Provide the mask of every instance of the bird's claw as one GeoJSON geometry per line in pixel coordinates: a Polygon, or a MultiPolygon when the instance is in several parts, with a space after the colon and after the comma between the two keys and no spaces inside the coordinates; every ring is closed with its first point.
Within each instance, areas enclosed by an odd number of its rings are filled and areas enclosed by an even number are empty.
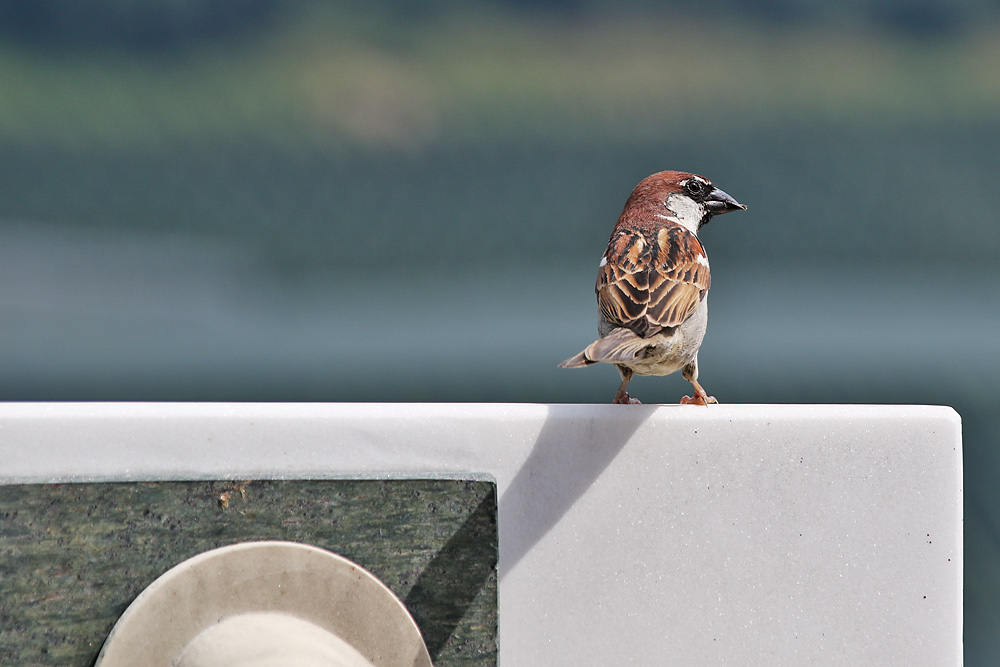
{"type": "Polygon", "coordinates": [[[713,396],[701,395],[696,395],[695,397],[687,396],[682,397],[679,402],[682,405],[698,405],[705,406],[709,404],[719,404],[718,400],[713,396]]]}
{"type": "Polygon", "coordinates": [[[638,399],[630,397],[628,393],[623,392],[616,395],[615,399],[613,400],[612,404],[631,404],[633,405],[642,403],[638,399]]]}

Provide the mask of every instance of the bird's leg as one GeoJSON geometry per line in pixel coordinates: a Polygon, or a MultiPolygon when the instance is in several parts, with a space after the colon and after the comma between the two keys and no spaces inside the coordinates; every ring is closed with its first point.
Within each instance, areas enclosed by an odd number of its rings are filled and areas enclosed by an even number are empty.
{"type": "Polygon", "coordinates": [[[683,405],[691,404],[704,406],[710,404],[718,404],[718,400],[714,396],[709,396],[697,380],[698,372],[697,359],[685,366],[682,370],[682,376],[693,385],[695,397],[685,396],[680,399],[679,403],[683,405]]]}
{"type": "Polygon", "coordinates": [[[640,404],[640,400],[630,397],[626,390],[627,385],[633,374],[632,370],[623,366],[617,366],[622,377],[622,380],[612,404],[640,404]]]}

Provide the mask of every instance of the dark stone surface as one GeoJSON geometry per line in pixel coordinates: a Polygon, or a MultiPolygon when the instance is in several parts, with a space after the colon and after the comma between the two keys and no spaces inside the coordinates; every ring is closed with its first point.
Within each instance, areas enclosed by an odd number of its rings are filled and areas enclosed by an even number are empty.
{"type": "Polygon", "coordinates": [[[439,480],[223,481],[0,485],[0,664],[91,666],[114,623],[139,592],[175,564],[206,550],[243,541],[274,539],[297,541],[327,549],[359,563],[388,585],[406,604],[423,632],[436,667],[497,664],[497,557],[496,486],[491,481],[439,480]]]}

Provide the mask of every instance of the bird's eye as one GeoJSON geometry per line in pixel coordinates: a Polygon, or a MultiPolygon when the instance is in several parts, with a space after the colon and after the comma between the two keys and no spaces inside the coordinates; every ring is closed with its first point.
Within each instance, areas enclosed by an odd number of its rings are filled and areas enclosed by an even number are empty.
{"type": "Polygon", "coordinates": [[[687,192],[693,197],[701,197],[705,192],[706,188],[703,182],[695,178],[691,178],[686,181],[684,186],[687,192]]]}

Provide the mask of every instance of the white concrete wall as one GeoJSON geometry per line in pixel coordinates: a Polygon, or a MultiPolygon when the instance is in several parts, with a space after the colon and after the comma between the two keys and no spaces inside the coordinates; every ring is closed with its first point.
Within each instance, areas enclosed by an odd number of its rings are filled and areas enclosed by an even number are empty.
{"type": "Polygon", "coordinates": [[[0,404],[0,481],[360,477],[487,473],[497,479],[500,502],[500,657],[504,667],[573,665],[958,665],[962,654],[962,455],[959,417],[951,408],[900,406],[647,406],[420,404],[34,404],[0,404]]]}

